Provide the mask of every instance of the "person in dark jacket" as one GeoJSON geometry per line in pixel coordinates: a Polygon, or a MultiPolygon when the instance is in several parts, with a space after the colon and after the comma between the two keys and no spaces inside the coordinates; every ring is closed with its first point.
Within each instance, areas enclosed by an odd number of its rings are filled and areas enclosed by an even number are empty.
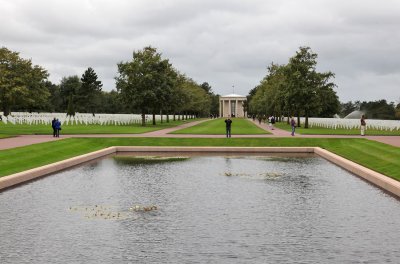
{"type": "Polygon", "coordinates": [[[231,137],[231,127],[232,121],[229,117],[225,120],[226,126],[226,137],[229,138],[231,137]]]}
{"type": "Polygon", "coordinates": [[[274,116],[272,116],[271,119],[271,130],[274,130],[274,126],[276,121],[274,116]]]}
{"type": "Polygon", "coordinates": [[[53,136],[54,137],[56,137],[56,133],[57,133],[55,126],[56,121],[57,121],[55,117],[52,121],[53,136]]]}
{"type": "Polygon", "coordinates": [[[293,116],[290,121],[290,126],[291,124],[292,131],[291,135],[294,136],[295,134],[296,121],[295,120],[293,116]]]}
{"type": "Polygon", "coordinates": [[[61,128],[61,123],[57,118],[55,124],[56,133],[56,137],[59,137],[60,132],[61,128]]]}

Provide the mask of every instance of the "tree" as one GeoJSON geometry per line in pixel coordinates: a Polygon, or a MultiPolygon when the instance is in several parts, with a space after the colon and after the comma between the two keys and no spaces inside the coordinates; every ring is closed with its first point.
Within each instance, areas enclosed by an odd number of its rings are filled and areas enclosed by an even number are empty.
{"type": "Polygon", "coordinates": [[[210,104],[209,115],[211,114],[214,116],[218,116],[219,114],[219,99],[220,95],[214,93],[211,86],[210,86],[208,82],[203,82],[200,86],[200,88],[202,88],[210,98],[210,104]]]}
{"type": "Polygon", "coordinates": [[[12,107],[23,109],[30,111],[43,108],[49,95],[45,85],[48,75],[47,71],[42,68],[42,67],[32,64],[31,60],[20,58],[19,53],[11,51],[4,47],[0,48],[0,101],[1,107],[6,117],[10,112],[12,107]]]}
{"type": "Polygon", "coordinates": [[[208,114],[210,109],[211,102],[210,98],[202,87],[190,79],[186,79],[182,86],[183,91],[186,96],[184,105],[183,106],[183,112],[187,114],[192,114],[198,116],[204,116],[208,114]]]}
{"type": "Polygon", "coordinates": [[[323,117],[328,118],[332,117],[340,112],[340,103],[337,95],[336,92],[328,87],[321,87],[321,88],[318,92],[318,97],[320,101],[321,105],[320,112],[318,113],[314,113],[315,116],[323,117]]]}
{"type": "Polygon", "coordinates": [[[354,103],[352,101],[348,101],[348,102],[340,104],[340,113],[341,117],[345,117],[354,111],[358,109],[358,106],[354,103]]]}
{"type": "Polygon", "coordinates": [[[394,102],[389,103],[388,104],[386,100],[383,99],[381,100],[366,102],[362,102],[360,106],[361,111],[365,112],[368,118],[371,119],[395,119],[395,111],[396,113],[394,102]]]}
{"type": "MultiPolygon", "coordinates": [[[[287,86],[287,103],[292,104],[298,116],[298,126],[300,126],[300,114],[304,112],[305,118],[305,128],[308,128],[308,118],[312,112],[319,114],[322,110],[322,104],[321,97],[327,92],[334,93],[333,89],[336,85],[330,80],[334,78],[334,74],[331,72],[317,73],[316,68],[318,55],[312,51],[309,47],[300,47],[299,51],[296,52],[296,55],[291,58],[286,68],[287,86]]],[[[339,103],[336,97],[336,104],[339,103]]],[[[330,97],[325,97],[326,99],[330,97]]]]}
{"type": "Polygon", "coordinates": [[[210,85],[206,82],[203,82],[200,86],[207,94],[211,94],[212,93],[212,89],[210,85]]]}
{"type": "MultiPolygon", "coordinates": [[[[145,113],[152,113],[154,117],[156,112],[161,110],[165,106],[166,98],[172,93],[172,89],[176,79],[176,73],[167,59],[162,59],[160,54],[154,47],[145,47],[144,49],[134,52],[132,61],[128,62],[122,62],[118,64],[118,70],[119,76],[116,77],[116,84],[117,90],[121,95],[126,105],[131,108],[132,111],[138,110],[142,116],[142,125],[145,126],[145,113]]],[[[155,121],[153,117],[153,125],[155,121]]]]}
{"type": "Polygon", "coordinates": [[[395,110],[395,119],[400,120],[400,103],[398,103],[395,110]]]}
{"type": "Polygon", "coordinates": [[[100,101],[100,95],[102,88],[102,83],[98,80],[98,76],[90,66],[84,73],[81,78],[81,85],[77,92],[77,104],[79,105],[78,109],[82,112],[91,112],[94,116],[96,109],[99,105],[100,101]]]}
{"type": "Polygon", "coordinates": [[[79,77],[75,75],[73,76],[63,77],[60,83],[60,92],[62,99],[63,104],[62,102],[63,111],[67,110],[69,100],[71,96],[71,94],[73,99],[76,95],[81,86],[81,82],[79,77]]]}
{"type": "Polygon", "coordinates": [[[267,68],[267,74],[260,83],[260,84],[250,91],[250,95],[248,96],[249,104],[249,108],[253,116],[254,115],[268,115],[281,116],[285,108],[285,95],[283,92],[286,85],[286,78],[284,74],[284,65],[279,65],[272,63],[267,68]]]}
{"type": "Polygon", "coordinates": [[[63,112],[64,110],[62,106],[63,103],[61,95],[60,86],[52,83],[53,82],[47,81],[45,84],[50,95],[46,106],[46,110],[52,112],[63,112]]]}
{"type": "Polygon", "coordinates": [[[111,92],[102,91],[100,97],[100,104],[98,110],[99,113],[109,113],[113,114],[120,113],[126,113],[126,110],[123,104],[122,105],[121,99],[117,91],[113,90],[109,91],[111,92]]]}
{"type": "Polygon", "coordinates": [[[68,116],[75,116],[75,110],[73,102],[73,96],[71,93],[68,100],[67,115],[68,116]]]}

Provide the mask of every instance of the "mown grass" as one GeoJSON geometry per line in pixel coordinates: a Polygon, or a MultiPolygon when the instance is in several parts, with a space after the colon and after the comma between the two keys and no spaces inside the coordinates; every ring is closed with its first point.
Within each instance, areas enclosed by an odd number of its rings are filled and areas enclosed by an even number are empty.
{"type": "Polygon", "coordinates": [[[351,139],[343,138],[229,138],[231,139],[223,138],[71,138],[62,140],[38,144],[0,151],[0,176],[3,176],[33,168],[76,156],[111,146],[229,146],[260,147],[264,146],[285,147],[289,146],[310,147],[319,146],[364,166],[379,172],[400,181],[400,148],[369,140],[356,138],[351,139]]]}
{"type": "MultiPolygon", "coordinates": [[[[172,132],[171,134],[193,134],[216,135],[222,135],[226,134],[226,128],[224,118],[220,118],[216,119],[213,119],[188,128],[187,128],[172,132]]],[[[240,135],[263,134],[270,134],[269,132],[262,129],[258,127],[246,119],[240,118],[232,118],[231,133],[233,135],[240,135]]]]}
{"type": "MultiPolygon", "coordinates": [[[[300,124],[303,126],[299,128],[297,126],[296,129],[296,133],[307,135],[360,135],[360,129],[345,129],[341,128],[335,129],[320,127],[316,127],[314,126],[307,129],[304,128],[304,124],[300,124]]],[[[366,131],[366,135],[393,135],[400,136],[400,130],[396,130],[390,131],[383,130],[367,129],[366,131]]],[[[285,122],[281,122],[275,124],[276,127],[287,131],[291,131],[291,127],[285,122]]]]}
{"type": "MultiPolygon", "coordinates": [[[[156,125],[148,124],[144,127],[139,124],[121,125],[86,125],[82,124],[70,125],[63,125],[60,133],[63,134],[139,134],[154,131],[171,127],[194,121],[195,120],[187,120],[173,121],[171,119],[169,123],[165,122],[161,123],[159,121],[156,125]]],[[[18,124],[14,125],[10,123],[6,124],[0,122],[0,134],[7,135],[35,134],[53,134],[51,125],[36,124],[34,125],[22,124],[18,124]]]]}

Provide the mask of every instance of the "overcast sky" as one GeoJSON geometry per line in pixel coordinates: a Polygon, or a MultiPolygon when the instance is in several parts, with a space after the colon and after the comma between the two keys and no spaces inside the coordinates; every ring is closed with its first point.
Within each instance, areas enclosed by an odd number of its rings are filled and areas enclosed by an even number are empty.
{"type": "Polygon", "coordinates": [[[266,74],[266,68],[271,62],[283,64],[302,46],[310,46],[318,55],[318,70],[323,71],[330,70],[336,74],[337,93],[341,101],[386,99],[397,102],[400,98],[400,0],[203,0],[53,0],[0,0],[0,45],[19,52],[23,58],[29,58],[49,71],[51,81],[58,84],[63,76],[82,75],[85,69],[92,67],[103,83],[103,90],[114,89],[118,62],[131,60],[133,51],[149,45],[157,48],[178,70],[199,83],[208,82],[212,87],[213,91],[222,95],[232,93],[233,87],[235,93],[247,95],[250,89],[254,88],[266,74]]]}

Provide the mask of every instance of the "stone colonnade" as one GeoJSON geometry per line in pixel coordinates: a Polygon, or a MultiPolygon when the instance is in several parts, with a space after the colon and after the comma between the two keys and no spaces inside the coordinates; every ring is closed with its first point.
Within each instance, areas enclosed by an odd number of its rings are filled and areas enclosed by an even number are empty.
{"type": "Polygon", "coordinates": [[[219,102],[219,109],[220,117],[245,117],[245,113],[243,105],[247,98],[244,96],[239,95],[235,94],[229,94],[231,95],[221,96],[219,102]]]}

